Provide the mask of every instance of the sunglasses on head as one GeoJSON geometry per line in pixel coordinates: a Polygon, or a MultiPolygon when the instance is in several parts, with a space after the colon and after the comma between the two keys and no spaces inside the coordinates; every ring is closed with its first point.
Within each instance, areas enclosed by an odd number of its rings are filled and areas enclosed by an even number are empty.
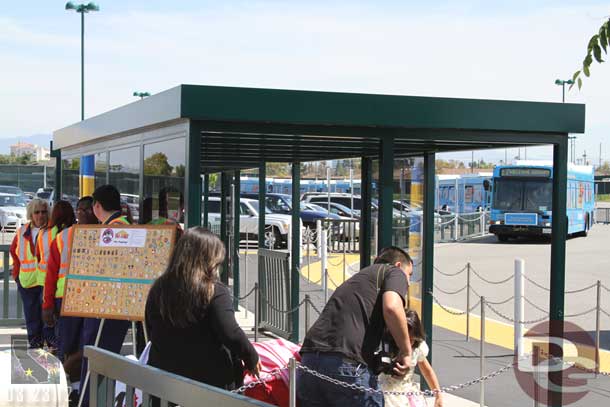
{"type": "Polygon", "coordinates": [[[46,214],[49,212],[46,210],[36,210],[38,211],[34,211],[33,214],[46,214]]]}

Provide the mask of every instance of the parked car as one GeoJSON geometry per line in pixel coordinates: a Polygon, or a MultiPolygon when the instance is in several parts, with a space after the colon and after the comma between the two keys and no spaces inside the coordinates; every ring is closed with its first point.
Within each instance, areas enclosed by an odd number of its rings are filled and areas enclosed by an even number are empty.
{"type": "MultiPolygon", "coordinates": [[[[330,202],[330,215],[336,216],[340,219],[346,222],[339,222],[341,225],[339,236],[341,240],[352,239],[358,239],[360,231],[360,211],[354,209],[353,211],[349,208],[335,202],[330,202]]],[[[311,203],[309,203],[304,206],[315,210],[319,210],[328,213],[328,202],[323,205],[324,206],[311,203]]]]}
{"type": "Polygon", "coordinates": [[[5,231],[7,230],[14,231],[27,222],[26,215],[26,203],[24,198],[20,195],[4,193],[0,192],[0,230],[5,231]]]}
{"type": "MultiPolygon", "coordinates": [[[[307,208],[303,202],[300,202],[300,217],[304,227],[312,230],[316,229],[317,220],[328,219],[340,219],[340,217],[325,210],[314,210],[307,208]]],[[[271,193],[267,193],[265,197],[265,202],[266,206],[272,213],[285,214],[291,214],[292,208],[292,198],[289,194],[271,193]]],[[[258,194],[247,193],[240,196],[251,199],[258,200],[258,194]]]]}
{"type": "MultiPolygon", "coordinates": [[[[266,227],[264,240],[265,247],[275,249],[288,247],[288,236],[290,232],[292,219],[289,215],[273,213],[269,208],[266,208],[265,215],[265,223],[266,227]]],[[[245,198],[240,198],[240,239],[244,238],[253,239],[258,238],[259,205],[258,200],[245,198]]],[[[208,227],[213,230],[218,228],[220,224],[221,210],[221,206],[220,197],[212,196],[208,198],[208,227]]]]}
{"type": "Polygon", "coordinates": [[[39,188],[36,193],[35,197],[47,201],[51,208],[55,199],[54,189],[52,188],[39,188]]]}
{"type": "Polygon", "coordinates": [[[27,199],[23,191],[18,187],[12,186],[0,185],[0,193],[11,194],[19,196],[23,198],[23,199],[27,199]]]}
{"type": "Polygon", "coordinates": [[[128,205],[129,209],[134,222],[138,222],[139,218],[139,196],[134,194],[130,194],[120,193],[122,205],[128,205]]]}

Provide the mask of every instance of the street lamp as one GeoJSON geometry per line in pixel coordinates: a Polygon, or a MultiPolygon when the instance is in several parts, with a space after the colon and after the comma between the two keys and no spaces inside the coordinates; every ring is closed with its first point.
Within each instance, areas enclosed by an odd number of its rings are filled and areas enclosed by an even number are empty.
{"type": "Polygon", "coordinates": [[[96,11],[99,11],[99,6],[92,2],[85,4],[75,4],[70,1],[65,5],[65,10],[75,10],[76,12],[81,14],[81,120],[84,120],[84,17],[85,13],[96,11]]]}
{"type": "Polygon", "coordinates": [[[134,97],[140,97],[140,99],[142,99],[151,95],[149,92],[140,92],[134,91],[133,94],[134,97]]]}
{"type": "Polygon", "coordinates": [[[573,85],[574,83],[574,81],[570,79],[568,80],[564,80],[556,79],[555,84],[559,86],[562,86],[562,103],[565,103],[565,85],[573,85]]]}
{"type": "MultiPolygon", "coordinates": [[[[565,85],[573,85],[574,81],[570,79],[566,80],[556,79],[555,84],[559,86],[562,86],[562,103],[565,103],[565,85]]],[[[569,139],[570,149],[571,149],[570,156],[570,161],[573,162],[575,161],[575,141],[576,137],[575,136],[567,138],[569,139]]]]}

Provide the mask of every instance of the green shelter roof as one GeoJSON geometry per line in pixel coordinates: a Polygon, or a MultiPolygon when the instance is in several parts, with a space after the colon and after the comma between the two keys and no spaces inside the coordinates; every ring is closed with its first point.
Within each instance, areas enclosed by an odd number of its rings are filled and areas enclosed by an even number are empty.
{"type": "Polygon", "coordinates": [[[145,130],[169,125],[188,120],[200,134],[203,172],[227,168],[247,168],[264,161],[308,161],[378,155],[380,138],[394,137],[396,156],[418,155],[427,152],[440,152],[531,145],[551,144],[570,133],[584,133],[585,105],[574,104],[424,97],[209,86],[181,85],[174,88],[85,120],[54,132],[54,147],[63,149],[104,139],[139,133],[145,130]]]}

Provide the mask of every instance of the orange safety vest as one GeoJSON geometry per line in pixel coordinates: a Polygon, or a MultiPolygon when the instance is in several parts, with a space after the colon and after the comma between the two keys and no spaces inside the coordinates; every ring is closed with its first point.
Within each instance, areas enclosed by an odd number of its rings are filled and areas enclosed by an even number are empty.
{"type": "Polygon", "coordinates": [[[38,265],[37,270],[37,284],[40,286],[44,286],[45,282],[48,260],[50,253],[50,249],[51,245],[57,234],[58,228],[55,226],[52,228],[41,229],[38,235],[36,244],[39,255],[38,265]]]}
{"type": "Polygon", "coordinates": [[[26,224],[17,230],[17,236],[18,236],[16,252],[19,258],[20,264],[19,276],[18,276],[21,286],[25,288],[30,288],[37,285],[37,259],[34,253],[32,253],[31,247],[24,235],[26,231],[28,231],[30,224],[26,224]]]}
{"type": "Polygon", "coordinates": [[[74,227],[64,229],[60,234],[57,235],[56,240],[57,247],[60,254],[60,264],[55,294],[55,298],[63,298],[65,287],[65,280],[69,267],[69,258],[71,250],[71,245],[74,227]]]}

